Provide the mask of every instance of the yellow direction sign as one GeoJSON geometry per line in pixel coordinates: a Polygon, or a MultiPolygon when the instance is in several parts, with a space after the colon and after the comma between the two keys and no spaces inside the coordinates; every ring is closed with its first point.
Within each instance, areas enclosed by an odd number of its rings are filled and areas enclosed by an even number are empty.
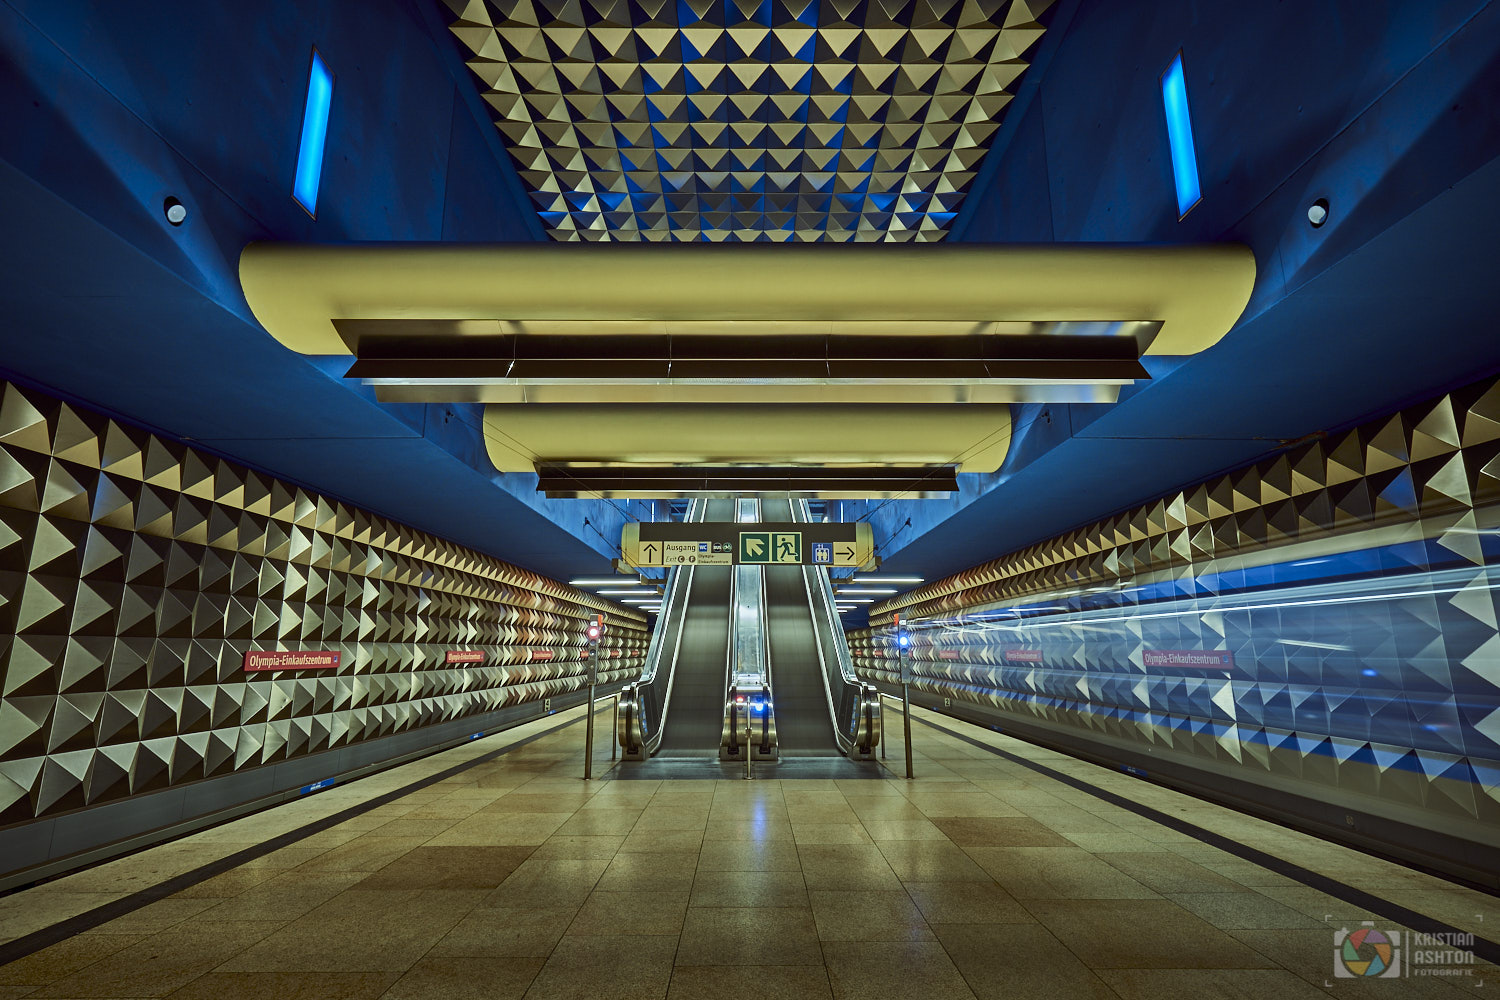
{"type": "Polygon", "coordinates": [[[872,531],[867,523],[798,523],[795,531],[782,530],[791,525],[764,523],[743,524],[732,522],[654,522],[624,524],[621,545],[623,565],[634,567],[664,567],[684,565],[777,564],[859,567],[874,563],[872,531]]]}

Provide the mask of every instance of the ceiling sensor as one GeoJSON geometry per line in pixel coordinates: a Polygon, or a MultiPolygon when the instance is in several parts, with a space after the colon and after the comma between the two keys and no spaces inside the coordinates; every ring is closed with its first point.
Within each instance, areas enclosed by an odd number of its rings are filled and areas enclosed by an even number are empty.
{"type": "Polygon", "coordinates": [[[174,227],[180,226],[185,222],[188,213],[185,205],[178,199],[174,197],[167,197],[164,202],[163,209],[167,221],[174,227]]]}
{"type": "Polygon", "coordinates": [[[1329,213],[1329,204],[1327,199],[1319,198],[1309,208],[1307,214],[1308,219],[1313,228],[1320,228],[1326,223],[1329,213]]]}

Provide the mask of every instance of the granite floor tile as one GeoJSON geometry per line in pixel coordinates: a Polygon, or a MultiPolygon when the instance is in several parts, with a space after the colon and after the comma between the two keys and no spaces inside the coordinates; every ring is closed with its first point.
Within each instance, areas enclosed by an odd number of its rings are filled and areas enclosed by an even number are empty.
{"type": "Polygon", "coordinates": [[[831,1000],[832,994],[827,972],[822,964],[803,966],[761,966],[736,968],[727,973],[724,966],[686,966],[678,964],[673,971],[666,1000],[744,1000],[748,992],[774,1000],[831,1000]]]}
{"type": "Polygon", "coordinates": [[[382,996],[380,1000],[518,1000],[523,997],[545,963],[544,958],[466,958],[461,964],[444,958],[428,956],[410,969],[382,996]]]}
{"type": "Polygon", "coordinates": [[[699,872],[711,871],[800,871],[800,862],[795,842],[786,841],[716,841],[704,843],[699,855],[697,868],[699,872]]]}
{"type": "Polygon", "coordinates": [[[1191,860],[1170,852],[1124,853],[1104,854],[1102,860],[1130,876],[1138,882],[1159,893],[1201,893],[1232,892],[1243,888],[1240,884],[1215,873],[1191,860]]]}
{"type": "Polygon", "coordinates": [[[1235,892],[1190,893],[1168,893],[1165,897],[1221,929],[1279,928],[1302,928],[1326,926],[1320,918],[1315,918],[1253,890],[1242,890],[1235,892]]]}
{"type": "Polygon", "coordinates": [[[150,936],[35,991],[32,996],[55,998],[113,998],[164,997],[220,965],[243,950],[252,947],[275,929],[275,925],[242,921],[195,921],[186,927],[178,927],[150,936]]]}
{"type": "Polygon", "coordinates": [[[599,891],[623,892],[642,891],[692,890],[698,860],[697,854],[671,852],[657,853],[629,853],[622,851],[609,861],[595,888],[599,891]]]}
{"type": "Polygon", "coordinates": [[[664,997],[671,977],[674,955],[678,949],[678,936],[598,936],[570,935],[565,937],[536,976],[525,995],[528,1000],[639,1000],[646,997],[664,997]]]}
{"type": "Polygon", "coordinates": [[[643,812],[630,832],[649,831],[682,830],[703,831],[708,820],[708,809],[697,809],[666,807],[652,807],[643,812]]]}
{"type": "Polygon", "coordinates": [[[284,872],[237,895],[217,902],[210,908],[199,913],[195,919],[215,921],[248,921],[281,924],[298,918],[358,884],[367,877],[365,873],[348,871],[298,872],[284,872]]]}
{"type": "Polygon", "coordinates": [[[862,823],[813,823],[793,825],[793,839],[800,844],[870,844],[874,841],[862,823]]]}
{"type": "Polygon", "coordinates": [[[170,995],[173,1000],[223,1000],[228,997],[237,1000],[373,1000],[385,996],[400,974],[390,972],[376,973],[296,973],[278,972],[232,973],[210,972],[193,980],[170,995]]]}
{"type": "Polygon", "coordinates": [[[220,972],[401,972],[410,967],[455,925],[481,898],[484,890],[419,890],[359,891],[351,889],[261,939],[224,964],[220,972]]]}
{"type": "Polygon", "coordinates": [[[599,808],[574,813],[556,829],[555,835],[574,836],[617,836],[623,838],[629,834],[636,825],[642,813],[636,810],[599,808]]]}
{"type": "Polygon", "coordinates": [[[790,841],[794,839],[794,830],[789,820],[769,820],[762,824],[752,824],[737,820],[711,820],[706,825],[701,835],[701,842],[746,840],[763,841],[783,840],[790,841]]]}
{"type": "Polygon", "coordinates": [[[1115,1000],[1108,986],[1045,927],[1035,924],[985,925],[933,923],[932,929],[979,1000],[1115,1000]]]}
{"type": "Polygon", "coordinates": [[[804,907],[808,905],[801,871],[706,871],[699,868],[694,879],[691,897],[691,907],[804,907]]]}
{"type": "Polygon", "coordinates": [[[691,893],[685,890],[668,891],[594,892],[583,905],[568,930],[569,935],[667,935],[680,933],[691,893]]]}
{"type": "Polygon", "coordinates": [[[140,943],[151,935],[145,933],[104,935],[89,933],[75,936],[56,943],[27,956],[0,966],[0,986],[30,992],[36,988],[68,977],[93,964],[140,943]]]}
{"type": "Polygon", "coordinates": [[[1276,967],[1276,963],[1199,917],[1164,899],[1146,900],[1060,899],[1027,901],[1025,905],[1049,931],[1096,970],[1129,968],[1182,969],[1247,969],[1276,967]]]}
{"type": "Polygon", "coordinates": [[[562,906],[521,909],[477,909],[467,914],[432,946],[426,957],[545,958],[550,955],[577,915],[580,907],[562,906]]]}
{"type": "Polygon", "coordinates": [[[802,966],[818,964],[823,961],[811,910],[806,908],[690,907],[687,913],[675,961],[688,966],[749,966],[782,965],[802,966]]]}
{"type": "Polygon", "coordinates": [[[817,890],[808,894],[819,938],[823,941],[921,941],[934,939],[921,911],[905,891],[861,891],[817,890]]]}
{"type": "Polygon", "coordinates": [[[276,876],[285,869],[266,866],[262,867],[240,866],[209,878],[174,894],[176,898],[203,898],[220,899],[233,897],[276,876]]]}
{"type": "Polygon", "coordinates": [[[625,835],[613,836],[572,836],[559,833],[554,835],[534,850],[530,856],[539,860],[609,860],[617,853],[625,839],[625,835]]]}
{"type": "Polygon", "coordinates": [[[365,877],[359,884],[363,889],[400,889],[445,888],[460,889],[497,887],[530,856],[541,849],[524,846],[494,847],[458,846],[435,847],[420,846],[404,854],[381,869],[365,877]]]}
{"type": "Polygon", "coordinates": [[[867,820],[862,823],[870,838],[876,842],[890,840],[948,840],[946,834],[930,820],[924,818],[904,820],[867,820]]]}
{"type": "Polygon", "coordinates": [[[181,924],[218,905],[218,900],[207,898],[184,898],[176,895],[153,902],[115,918],[93,929],[90,934],[124,935],[153,934],[181,924]]]}
{"type": "Polygon", "coordinates": [[[84,892],[32,890],[0,899],[0,941],[25,935],[78,915],[121,898],[125,892],[84,892]]]}
{"type": "Polygon", "coordinates": [[[1192,969],[1132,970],[1105,970],[1098,974],[1122,1000],[1198,1000],[1207,996],[1226,1000],[1312,1000],[1329,995],[1286,970],[1258,969],[1218,970],[1214,969],[1192,969]]]}
{"type": "Polygon", "coordinates": [[[599,882],[601,877],[612,862],[598,859],[552,859],[542,860],[531,858],[521,863],[501,885],[486,896],[482,904],[486,908],[527,908],[581,905],[599,882]]]}
{"type": "Polygon", "coordinates": [[[961,846],[992,847],[1035,847],[1066,846],[1068,841],[1051,829],[1029,818],[983,817],[941,817],[931,822],[952,842],[961,846]]]}
{"type": "Polygon", "coordinates": [[[965,882],[905,882],[905,889],[928,923],[1000,924],[1036,922],[1028,910],[995,882],[965,882]]]}
{"type": "Polygon", "coordinates": [[[460,821],[443,833],[428,841],[426,846],[538,846],[554,834],[569,817],[564,813],[521,813],[507,814],[479,813],[460,821]]]}
{"type": "Polygon", "coordinates": [[[1018,899],[1076,898],[1081,899],[1114,899],[1155,898],[1158,894],[1097,857],[1076,848],[971,848],[965,850],[992,878],[1018,899]]]}
{"type": "Polygon", "coordinates": [[[969,881],[992,882],[993,878],[960,848],[951,842],[939,841],[881,841],[878,846],[885,859],[898,878],[905,882],[969,881]]]}
{"type": "Polygon", "coordinates": [[[803,874],[807,887],[811,889],[880,890],[901,888],[900,882],[877,845],[834,845],[800,844],[798,848],[803,874]]]}
{"type": "MultiPolygon", "coordinates": [[[[708,831],[694,828],[686,830],[658,830],[654,829],[632,830],[625,838],[620,847],[620,853],[686,853],[696,857],[706,839],[738,839],[730,838],[708,837],[708,831]]],[[[744,832],[739,827],[734,832],[744,832]]]]}
{"type": "Polygon", "coordinates": [[[975,995],[940,943],[934,942],[864,942],[830,941],[822,945],[834,997],[842,1000],[973,1000],[975,995]]]}

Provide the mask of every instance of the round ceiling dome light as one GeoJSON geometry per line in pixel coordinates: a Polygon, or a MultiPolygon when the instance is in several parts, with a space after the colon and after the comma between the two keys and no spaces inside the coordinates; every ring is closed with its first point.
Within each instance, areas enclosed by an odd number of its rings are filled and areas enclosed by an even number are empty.
{"type": "Polygon", "coordinates": [[[188,213],[185,205],[178,199],[174,197],[167,197],[164,202],[163,207],[164,214],[168,222],[174,227],[180,226],[185,222],[188,213]]]}
{"type": "Polygon", "coordinates": [[[1319,198],[1308,209],[1307,216],[1312,227],[1319,228],[1325,224],[1329,215],[1329,204],[1327,199],[1319,198]]]}

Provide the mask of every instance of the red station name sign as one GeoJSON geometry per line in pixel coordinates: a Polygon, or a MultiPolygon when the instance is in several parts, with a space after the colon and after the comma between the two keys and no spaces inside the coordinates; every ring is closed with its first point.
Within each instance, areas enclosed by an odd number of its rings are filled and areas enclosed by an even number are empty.
{"type": "Polygon", "coordinates": [[[244,658],[244,671],[253,672],[279,670],[302,670],[337,669],[340,664],[341,653],[337,651],[247,651],[244,658]]]}

